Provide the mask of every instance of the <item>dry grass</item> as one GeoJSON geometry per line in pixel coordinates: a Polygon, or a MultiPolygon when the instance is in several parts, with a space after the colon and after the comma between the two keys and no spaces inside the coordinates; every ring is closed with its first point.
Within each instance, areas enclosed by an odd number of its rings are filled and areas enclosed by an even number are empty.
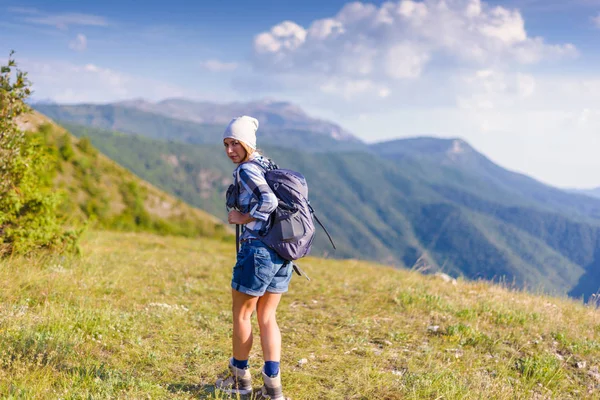
{"type": "MultiPolygon", "coordinates": [[[[286,393],[295,399],[531,399],[599,398],[600,323],[598,311],[568,299],[532,295],[480,282],[448,283],[439,278],[351,260],[341,261],[306,258],[301,264],[313,280],[309,283],[296,276],[278,311],[284,339],[282,370],[286,393]]],[[[139,234],[91,232],[83,242],[84,255],[79,260],[53,257],[5,260],[0,265],[0,395],[10,398],[157,398],[174,399],[226,397],[213,390],[212,383],[224,369],[230,352],[230,309],[229,278],[234,257],[233,244],[206,239],[196,240],[139,234]]],[[[260,355],[257,337],[250,361],[259,386],[260,355]]]]}

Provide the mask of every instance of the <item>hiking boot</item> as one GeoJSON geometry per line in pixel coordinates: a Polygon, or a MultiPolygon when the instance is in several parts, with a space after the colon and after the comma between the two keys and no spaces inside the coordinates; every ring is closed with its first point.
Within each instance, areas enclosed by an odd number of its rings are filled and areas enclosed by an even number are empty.
{"type": "Polygon", "coordinates": [[[241,369],[232,365],[232,358],[229,361],[229,373],[223,378],[217,380],[215,384],[216,388],[228,393],[244,395],[251,394],[252,392],[251,375],[249,369],[241,369]]]}
{"type": "Polygon", "coordinates": [[[290,400],[289,398],[284,396],[282,392],[281,377],[281,373],[279,372],[276,377],[272,378],[266,375],[263,369],[262,374],[264,385],[262,386],[260,391],[261,399],[278,400],[290,400]]]}

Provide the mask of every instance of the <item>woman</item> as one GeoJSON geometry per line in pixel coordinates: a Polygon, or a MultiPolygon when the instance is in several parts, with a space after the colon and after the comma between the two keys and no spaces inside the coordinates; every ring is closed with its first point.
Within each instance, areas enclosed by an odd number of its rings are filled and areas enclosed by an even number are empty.
{"type": "Polygon", "coordinates": [[[231,285],[232,289],[233,331],[233,355],[229,363],[229,376],[216,382],[216,387],[230,393],[241,394],[248,394],[252,392],[251,375],[248,366],[248,360],[253,342],[251,322],[252,313],[256,310],[263,356],[265,362],[262,371],[264,386],[260,389],[264,399],[283,400],[280,369],[281,347],[281,335],[276,319],[276,310],[283,292],[287,292],[292,273],[292,264],[283,259],[275,252],[263,244],[251,231],[259,232],[269,224],[270,214],[276,209],[278,201],[265,179],[265,171],[274,168],[273,164],[256,150],[256,131],[259,125],[256,119],[245,115],[232,120],[224,132],[223,139],[226,154],[237,167],[233,175],[238,184],[237,210],[230,211],[228,215],[228,223],[242,225],[240,240],[241,247],[234,267],[231,285]]]}

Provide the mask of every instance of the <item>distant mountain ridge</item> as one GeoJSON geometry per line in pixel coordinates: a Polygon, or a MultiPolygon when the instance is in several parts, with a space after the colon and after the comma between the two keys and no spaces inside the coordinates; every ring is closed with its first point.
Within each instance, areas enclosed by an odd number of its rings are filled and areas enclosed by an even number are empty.
{"type": "Polygon", "coordinates": [[[600,222],[600,202],[588,196],[584,196],[585,192],[571,192],[546,185],[524,174],[507,170],[494,163],[484,155],[480,153],[463,140],[458,138],[443,139],[427,137],[400,139],[373,144],[369,146],[371,150],[384,157],[391,160],[414,159],[420,162],[436,165],[441,174],[438,178],[438,182],[445,185],[449,182],[469,190],[474,194],[495,201],[501,198],[503,202],[541,207],[549,211],[564,212],[586,219],[591,217],[600,222]],[[460,171],[462,176],[457,176],[455,171],[460,171]]]}
{"type": "MultiPolygon", "coordinates": [[[[339,245],[335,256],[371,259],[408,267],[421,263],[432,269],[471,278],[504,279],[521,286],[586,297],[600,289],[600,201],[588,196],[573,194],[545,185],[527,176],[501,168],[461,139],[416,138],[395,140],[371,145],[340,140],[316,132],[279,129],[264,129],[259,144],[281,166],[302,171],[310,182],[312,201],[339,245]]],[[[231,164],[222,153],[220,141],[223,125],[202,124],[121,105],[98,105],[58,106],[45,107],[78,137],[88,136],[103,152],[141,177],[191,203],[224,219],[223,194],[231,179],[231,164]]],[[[322,255],[328,248],[319,241],[314,249],[322,255]]]]}
{"type": "Polygon", "coordinates": [[[573,189],[569,190],[570,192],[584,195],[596,198],[600,198],[600,187],[596,188],[588,189],[573,189]]]}
{"type": "Polygon", "coordinates": [[[308,151],[318,152],[329,151],[366,150],[368,145],[335,124],[308,117],[302,110],[288,103],[275,102],[234,103],[227,105],[223,105],[171,99],[158,103],[154,103],[138,100],[109,104],[88,104],[66,105],[36,103],[32,106],[40,112],[57,121],[67,122],[133,134],[144,132],[144,135],[155,139],[172,140],[196,144],[219,144],[226,125],[233,117],[244,114],[249,114],[258,119],[260,124],[258,138],[259,145],[269,144],[291,148],[302,148],[308,151]]]}
{"type": "Polygon", "coordinates": [[[305,130],[329,136],[337,140],[355,142],[362,141],[336,124],[322,120],[309,117],[300,107],[287,102],[266,100],[243,103],[239,102],[221,104],[209,102],[203,102],[173,98],[154,103],[140,99],[120,102],[115,104],[161,115],[172,118],[180,119],[203,124],[213,124],[226,125],[234,116],[249,115],[258,119],[262,128],[272,129],[305,130]]]}

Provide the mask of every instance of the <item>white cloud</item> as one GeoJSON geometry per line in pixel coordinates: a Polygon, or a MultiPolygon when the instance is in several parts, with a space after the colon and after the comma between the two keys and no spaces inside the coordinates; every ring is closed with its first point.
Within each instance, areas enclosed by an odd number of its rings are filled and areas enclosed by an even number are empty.
{"type": "Polygon", "coordinates": [[[466,74],[454,80],[454,88],[452,89],[460,100],[459,104],[465,105],[472,109],[478,109],[474,105],[478,103],[493,104],[495,109],[505,112],[517,111],[524,112],[531,110],[532,112],[543,111],[558,113],[566,112],[579,114],[581,110],[591,108],[600,103],[600,77],[579,77],[564,75],[536,75],[519,72],[509,72],[498,70],[483,70],[473,74],[466,74]]]}
{"type": "Polygon", "coordinates": [[[333,95],[340,96],[347,100],[367,101],[370,99],[383,99],[389,97],[392,92],[389,88],[375,83],[367,79],[345,80],[331,78],[331,79],[322,83],[319,88],[320,92],[327,95],[333,95]]]}
{"type": "MultiPolygon", "coordinates": [[[[321,109],[367,141],[422,135],[462,137],[493,160],[508,168],[529,174],[545,182],[565,186],[600,186],[596,171],[600,169],[600,160],[595,154],[600,145],[600,77],[571,75],[563,65],[578,56],[578,50],[570,43],[550,43],[542,37],[528,35],[524,17],[519,10],[503,6],[494,6],[480,0],[401,0],[376,5],[357,2],[347,4],[336,14],[304,26],[288,21],[256,36],[254,44],[253,65],[255,74],[268,76],[270,95],[293,92],[317,111],[321,109]]],[[[260,93],[261,85],[255,85],[253,94],[260,93]]],[[[600,28],[600,15],[593,20],[600,28]]]]}
{"type": "Polygon", "coordinates": [[[536,83],[535,78],[531,75],[519,73],[517,76],[517,83],[518,93],[520,97],[526,98],[531,96],[535,93],[536,83]]]}
{"type": "Polygon", "coordinates": [[[150,100],[160,100],[170,97],[194,97],[194,93],[185,88],[182,88],[159,81],[128,74],[93,64],[80,65],[64,62],[43,62],[27,60],[22,60],[19,67],[28,72],[28,76],[32,83],[35,99],[48,99],[60,103],[81,103],[90,102],[97,103],[118,101],[141,97],[150,100]]]}
{"type": "Polygon", "coordinates": [[[340,21],[333,19],[323,19],[314,22],[310,28],[308,35],[317,39],[322,40],[332,36],[336,36],[340,35],[344,33],[344,29],[342,24],[340,21]]]}
{"type": "Polygon", "coordinates": [[[487,15],[481,12],[481,5],[479,1],[472,1],[467,10],[467,16],[473,18],[479,18],[483,17],[486,21],[481,23],[478,27],[479,31],[486,36],[493,39],[498,39],[503,43],[510,46],[527,40],[527,34],[524,27],[524,22],[522,17],[518,11],[511,11],[501,7],[497,7],[491,10],[487,15]],[[475,17],[471,16],[474,3],[477,3],[478,11],[475,17]]]}
{"type": "Polygon", "coordinates": [[[238,68],[238,64],[234,62],[224,62],[214,59],[211,59],[200,62],[200,65],[202,68],[211,72],[227,72],[236,70],[238,68]]]}
{"type": "Polygon", "coordinates": [[[451,93],[458,93],[458,108],[450,106],[400,107],[379,110],[375,108],[369,109],[368,120],[358,117],[367,113],[359,111],[339,119],[342,124],[369,141],[421,135],[432,135],[444,137],[461,137],[494,161],[507,168],[525,173],[544,182],[564,187],[589,187],[600,186],[597,172],[600,168],[600,160],[597,156],[600,140],[600,76],[579,77],[562,74],[535,76],[531,74],[508,72],[497,69],[483,69],[473,73],[466,74],[449,82],[451,93]]]}
{"type": "Polygon", "coordinates": [[[39,10],[35,8],[31,7],[9,7],[6,9],[10,12],[22,14],[38,14],[39,10]]]}
{"type": "Polygon", "coordinates": [[[600,160],[597,156],[597,150],[600,146],[600,108],[575,106],[568,109],[538,109],[531,107],[520,110],[517,103],[513,109],[486,109],[481,107],[476,110],[448,108],[398,108],[392,111],[362,113],[358,112],[338,120],[341,124],[368,141],[420,136],[455,137],[462,138],[493,161],[508,169],[524,173],[544,182],[561,187],[599,187],[600,183],[597,172],[600,168],[600,160]]]}
{"type": "Polygon", "coordinates": [[[36,24],[54,26],[60,29],[68,29],[68,27],[72,25],[83,26],[106,26],[109,24],[104,17],[86,14],[76,13],[69,13],[65,14],[45,15],[24,18],[25,21],[36,24]]]}
{"type": "Polygon", "coordinates": [[[385,87],[379,87],[371,81],[367,79],[347,80],[340,80],[334,78],[322,84],[320,87],[321,92],[328,94],[336,94],[348,99],[352,99],[360,96],[359,98],[364,99],[364,95],[367,94],[376,93],[380,97],[387,97],[390,93],[389,89],[385,87]]]}
{"type": "Polygon", "coordinates": [[[379,97],[384,98],[388,97],[391,93],[391,91],[390,89],[386,87],[381,87],[383,88],[380,88],[378,93],[379,97]]]}
{"type": "Polygon", "coordinates": [[[420,76],[423,68],[430,58],[430,54],[417,46],[409,42],[403,42],[395,45],[388,50],[385,61],[387,75],[391,78],[395,79],[412,78],[416,78],[420,76]]]}
{"type": "Polygon", "coordinates": [[[254,43],[255,51],[258,53],[277,53],[281,51],[294,50],[301,46],[305,41],[307,33],[304,29],[295,23],[290,21],[285,21],[273,27],[270,32],[259,34],[255,39],[254,43]]]}
{"type": "MultiPolygon", "coordinates": [[[[420,81],[431,74],[440,75],[439,65],[444,65],[441,79],[450,80],[465,70],[494,69],[515,69],[549,60],[577,56],[577,49],[571,44],[547,44],[542,37],[532,37],[527,34],[523,17],[519,10],[490,5],[479,0],[401,0],[396,2],[386,2],[379,6],[358,2],[346,4],[335,16],[314,21],[307,29],[291,21],[285,21],[256,36],[254,42],[254,66],[256,71],[287,76],[291,79],[306,81],[306,87],[320,88],[328,85],[332,77],[339,83],[335,86],[356,87],[356,82],[372,82],[358,86],[362,89],[369,87],[375,93],[383,86],[398,94],[405,81],[420,81]],[[340,85],[342,80],[347,80],[347,85],[340,85]]],[[[328,93],[338,93],[347,98],[348,90],[332,90],[328,93]]],[[[391,101],[394,96],[383,96],[391,101]]]]}
{"type": "Polygon", "coordinates": [[[600,28],[600,12],[598,15],[592,18],[592,21],[595,26],[599,28],[600,28]]]}
{"type": "Polygon", "coordinates": [[[38,25],[53,26],[64,31],[71,26],[98,26],[102,27],[110,25],[109,24],[105,17],[90,14],[80,13],[67,13],[55,14],[44,12],[35,8],[23,7],[12,7],[7,10],[12,13],[21,15],[20,19],[25,22],[38,25]]]}
{"type": "Polygon", "coordinates": [[[85,51],[87,48],[87,38],[86,36],[82,34],[78,34],[74,40],[72,40],[69,44],[69,48],[75,51],[82,52],[80,51],[85,51]]]}

